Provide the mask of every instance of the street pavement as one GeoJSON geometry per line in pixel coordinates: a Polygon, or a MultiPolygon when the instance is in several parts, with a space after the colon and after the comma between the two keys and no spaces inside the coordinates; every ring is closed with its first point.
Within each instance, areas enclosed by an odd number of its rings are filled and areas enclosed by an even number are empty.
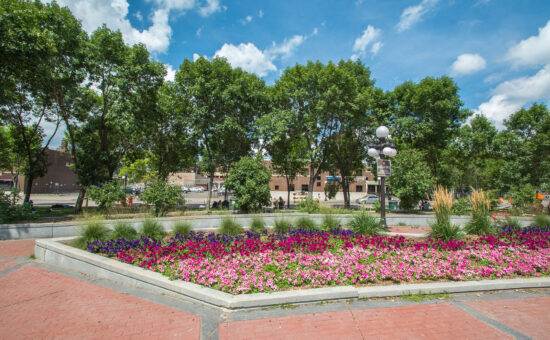
{"type": "Polygon", "coordinates": [[[396,298],[343,301],[298,305],[285,305],[253,310],[225,311],[189,300],[181,300],[95,278],[43,263],[28,257],[34,252],[34,240],[0,241],[0,339],[102,339],[106,338],[147,339],[354,339],[548,339],[550,332],[550,289],[521,290],[481,293],[470,293],[434,296],[421,301],[423,297],[396,298]]]}

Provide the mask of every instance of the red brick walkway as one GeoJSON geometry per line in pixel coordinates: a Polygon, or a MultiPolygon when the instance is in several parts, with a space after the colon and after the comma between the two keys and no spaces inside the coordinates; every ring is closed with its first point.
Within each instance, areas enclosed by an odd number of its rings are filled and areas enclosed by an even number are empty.
{"type": "Polygon", "coordinates": [[[34,253],[34,248],[35,244],[34,240],[11,240],[7,241],[0,241],[0,258],[13,257],[27,257],[34,253]]]}

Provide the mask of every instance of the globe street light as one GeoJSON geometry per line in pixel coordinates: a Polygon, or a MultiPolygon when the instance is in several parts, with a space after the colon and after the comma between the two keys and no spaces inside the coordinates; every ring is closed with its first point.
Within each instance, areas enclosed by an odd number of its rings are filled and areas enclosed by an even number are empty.
{"type": "Polygon", "coordinates": [[[385,126],[381,126],[376,129],[376,137],[379,139],[372,145],[370,145],[367,152],[370,157],[377,159],[377,173],[380,178],[380,183],[381,187],[380,194],[381,223],[386,229],[387,227],[385,212],[385,177],[389,177],[391,174],[391,162],[385,158],[388,157],[394,157],[397,153],[395,146],[389,137],[389,129],[385,126]]]}

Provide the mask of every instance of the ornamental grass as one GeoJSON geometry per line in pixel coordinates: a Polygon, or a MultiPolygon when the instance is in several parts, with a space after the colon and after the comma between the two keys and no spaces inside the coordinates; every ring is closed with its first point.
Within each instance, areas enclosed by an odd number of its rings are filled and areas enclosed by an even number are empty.
{"type": "Polygon", "coordinates": [[[491,201],[490,199],[483,190],[477,190],[472,188],[472,195],[468,198],[471,206],[471,221],[466,225],[465,229],[468,234],[473,234],[480,235],[492,233],[494,228],[493,227],[490,220],[490,213],[491,201]]]}
{"type": "Polygon", "coordinates": [[[439,238],[445,241],[448,241],[452,239],[457,239],[461,237],[461,227],[451,224],[451,215],[453,203],[453,197],[452,190],[450,191],[445,187],[439,185],[435,187],[433,195],[434,196],[433,207],[436,217],[436,222],[431,225],[432,230],[430,234],[432,237],[439,238]]]}

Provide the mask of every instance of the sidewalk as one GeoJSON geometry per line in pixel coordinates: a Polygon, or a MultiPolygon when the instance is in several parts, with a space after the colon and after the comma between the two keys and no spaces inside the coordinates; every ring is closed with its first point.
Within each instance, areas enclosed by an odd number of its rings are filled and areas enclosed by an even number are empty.
{"type": "Polygon", "coordinates": [[[414,296],[404,299],[375,299],[363,301],[344,301],[294,306],[286,305],[275,308],[227,312],[190,301],[179,300],[128,287],[50,266],[29,258],[33,251],[34,241],[30,240],[0,241],[0,339],[83,338],[87,339],[108,338],[153,339],[167,338],[190,339],[368,339],[491,339],[495,338],[546,339],[550,330],[550,291],[545,289],[435,296],[421,301],[423,297],[414,296]]]}

